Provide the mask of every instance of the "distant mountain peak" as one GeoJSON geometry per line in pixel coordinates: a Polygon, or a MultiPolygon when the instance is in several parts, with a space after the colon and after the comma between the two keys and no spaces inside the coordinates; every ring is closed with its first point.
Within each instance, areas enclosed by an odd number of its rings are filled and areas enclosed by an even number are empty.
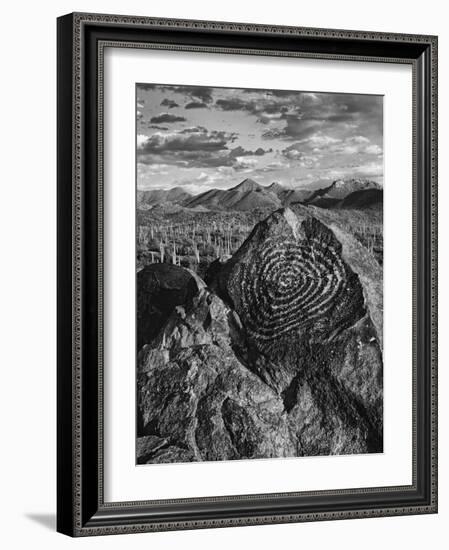
{"type": "Polygon", "coordinates": [[[374,181],[366,178],[346,178],[335,180],[330,186],[337,189],[350,189],[354,191],[356,190],[371,189],[382,189],[381,185],[374,181]]]}
{"type": "Polygon", "coordinates": [[[268,190],[277,193],[279,193],[285,190],[286,188],[277,182],[274,182],[272,183],[265,188],[268,190]]]}
{"type": "Polygon", "coordinates": [[[344,180],[342,179],[334,181],[332,185],[337,188],[341,188],[345,186],[346,184],[344,180]]]}
{"type": "Polygon", "coordinates": [[[276,194],[248,177],[236,186],[226,189],[212,189],[205,192],[190,199],[183,204],[187,207],[192,208],[201,205],[208,209],[219,210],[235,210],[239,211],[252,210],[259,208],[268,208],[275,210],[281,206],[281,201],[276,194]]]}
{"type": "Polygon", "coordinates": [[[249,178],[247,178],[244,180],[239,184],[233,188],[233,190],[247,192],[260,190],[263,187],[253,180],[249,178]]]}
{"type": "Polygon", "coordinates": [[[180,192],[180,191],[190,194],[183,186],[177,185],[179,186],[175,186],[168,190],[168,191],[175,192],[173,191],[180,192]]]}
{"type": "Polygon", "coordinates": [[[361,191],[373,189],[382,190],[382,186],[376,182],[368,179],[360,178],[341,178],[334,181],[326,187],[317,189],[309,196],[305,202],[305,204],[318,204],[319,206],[326,204],[328,208],[330,204],[343,199],[350,194],[357,191],[361,191]]]}

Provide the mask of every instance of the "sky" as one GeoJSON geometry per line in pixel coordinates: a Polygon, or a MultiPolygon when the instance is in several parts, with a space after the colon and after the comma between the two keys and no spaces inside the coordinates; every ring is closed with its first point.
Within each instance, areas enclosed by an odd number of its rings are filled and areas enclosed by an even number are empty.
{"type": "Polygon", "coordinates": [[[225,189],[236,185],[249,177],[264,186],[276,181],[289,188],[317,188],[341,178],[368,178],[383,184],[383,97],[374,95],[321,93],[317,92],[202,87],[143,83],[137,85],[136,100],[137,140],[137,185],[139,190],[164,189],[181,186],[194,195],[212,188],[225,189]]]}

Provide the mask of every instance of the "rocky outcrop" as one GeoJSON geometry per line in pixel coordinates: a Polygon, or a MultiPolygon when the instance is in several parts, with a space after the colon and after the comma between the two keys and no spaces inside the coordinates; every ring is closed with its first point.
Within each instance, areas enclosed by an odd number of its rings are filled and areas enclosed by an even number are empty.
{"type": "Polygon", "coordinates": [[[334,235],[341,246],[341,255],[345,262],[357,276],[362,286],[366,309],[375,328],[376,336],[382,350],[383,347],[383,271],[376,259],[358,239],[349,232],[345,223],[337,218],[330,211],[300,205],[296,205],[291,209],[299,219],[315,218],[328,228],[334,235]]]}
{"type": "Polygon", "coordinates": [[[158,333],[138,355],[138,463],[259,458],[377,452],[382,451],[382,364],[381,339],[382,301],[376,297],[376,272],[370,272],[366,249],[339,226],[330,227],[306,207],[277,211],[258,224],[238,251],[227,262],[218,262],[209,272],[208,289],[197,283],[197,292],[182,304],[174,307],[158,333]]]}
{"type": "Polygon", "coordinates": [[[232,348],[233,334],[241,329],[237,316],[223,302],[220,298],[206,289],[202,289],[194,298],[189,308],[177,307],[153,344],[145,347],[139,355],[138,382],[138,411],[139,417],[138,462],[143,463],[202,460],[223,460],[241,458],[258,458],[284,456],[295,456],[296,452],[282,398],[238,360],[232,348]]]}
{"type": "Polygon", "coordinates": [[[204,284],[193,272],[175,265],[162,263],[148,265],[137,273],[137,350],[139,351],[143,345],[152,341],[177,305],[186,304],[198,291],[204,284]]]}

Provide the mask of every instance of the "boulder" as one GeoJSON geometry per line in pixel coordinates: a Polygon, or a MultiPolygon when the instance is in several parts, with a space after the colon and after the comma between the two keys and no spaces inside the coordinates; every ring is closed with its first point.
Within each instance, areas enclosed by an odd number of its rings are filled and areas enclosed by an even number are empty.
{"type": "Polygon", "coordinates": [[[138,458],[138,463],[171,462],[198,460],[224,460],[244,458],[264,458],[297,455],[282,397],[240,362],[233,351],[232,334],[240,330],[236,317],[218,296],[203,288],[195,297],[188,308],[179,307],[175,309],[163,329],[151,345],[144,346],[138,357],[138,408],[140,432],[138,458]]]}
{"type": "Polygon", "coordinates": [[[197,292],[199,288],[205,286],[204,282],[193,272],[183,267],[164,263],[156,263],[147,266],[138,272],[137,277],[137,352],[141,349],[143,345],[149,343],[157,334],[176,306],[187,303],[197,292]]]}
{"type": "Polygon", "coordinates": [[[183,462],[189,462],[194,460],[194,456],[189,450],[174,446],[169,444],[168,440],[156,436],[150,435],[151,436],[137,437],[137,464],[145,464],[150,461],[152,463],[183,462]]]}
{"type": "Polygon", "coordinates": [[[294,211],[288,208],[277,211],[256,226],[246,241],[209,284],[236,313],[241,321],[243,336],[233,347],[240,360],[283,398],[291,423],[291,429],[295,429],[300,454],[328,454],[347,452],[378,452],[382,450],[382,303],[381,274],[377,263],[357,240],[337,225],[332,230],[307,208],[299,205],[294,211]]]}

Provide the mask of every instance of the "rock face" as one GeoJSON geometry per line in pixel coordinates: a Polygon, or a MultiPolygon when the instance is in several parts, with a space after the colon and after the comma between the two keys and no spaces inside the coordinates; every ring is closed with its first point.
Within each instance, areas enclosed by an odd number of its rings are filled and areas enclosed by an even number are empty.
{"type": "Polygon", "coordinates": [[[137,273],[137,350],[140,350],[143,345],[150,342],[157,334],[170,315],[174,308],[178,305],[187,303],[196,293],[204,283],[193,273],[186,269],[170,264],[160,263],[147,266],[137,273]]]}
{"type": "Polygon", "coordinates": [[[382,452],[382,403],[381,302],[375,296],[379,290],[371,280],[369,268],[360,269],[367,253],[357,241],[338,227],[331,229],[305,207],[277,211],[258,224],[240,249],[227,261],[216,265],[209,275],[208,289],[197,283],[198,290],[190,299],[174,308],[155,338],[143,348],[138,357],[138,463],[144,463],[382,452]]]}
{"type": "Polygon", "coordinates": [[[139,420],[138,463],[171,462],[183,462],[196,460],[223,460],[241,458],[257,458],[297,455],[290,431],[282,398],[239,361],[232,350],[232,333],[239,330],[239,320],[220,298],[206,289],[202,289],[194,298],[189,309],[178,306],[152,345],[145,346],[139,356],[138,383],[138,408],[139,420]]]}

